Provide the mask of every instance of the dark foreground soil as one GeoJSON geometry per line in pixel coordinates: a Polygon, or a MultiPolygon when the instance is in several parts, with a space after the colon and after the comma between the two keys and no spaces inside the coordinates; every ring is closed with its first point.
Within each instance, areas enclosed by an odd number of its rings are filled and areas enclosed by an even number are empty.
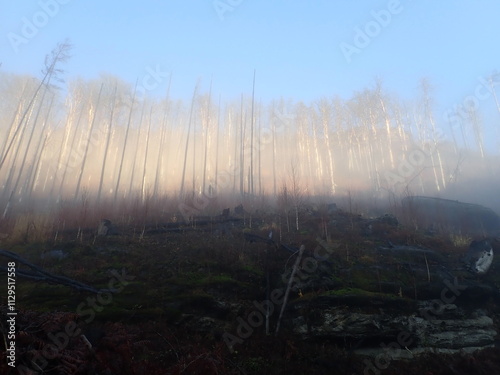
{"type": "MultiPolygon", "coordinates": [[[[338,276],[343,268],[372,263],[374,259],[364,250],[389,243],[420,246],[438,251],[451,262],[465,251],[468,245],[453,243],[449,236],[427,235],[390,222],[367,222],[358,216],[339,213],[335,221],[304,213],[299,231],[289,229],[275,217],[245,218],[201,221],[184,225],[152,225],[134,228],[121,225],[114,236],[96,237],[94,232],[69,231],[42,242],[5,244],[4,249],[14,252],[54,275],[62,275],[100,289],[114,288],[113,293],[101,292],[97,294],[75,290],[67,286],[20,278],[16,279],[16,306],[15,369],[9,366],[8,353],[2,343],[0,374],[131,374],[417,374],[421,375],[454,374],[500,374],[500,349],[494,347],[468,354],[424,354],[407,361],[381,356],[372,359],[354,354],[355,343],[335,340],[302,340],[286,325],[276,334],[278,311],[271,317],[268,335],[264,323],[258,322],[246,332],[236,335],[241,317],[247,317],[254,301],[266,300],[266,285],[272,288],[285,283],[281,277],[285,268],[293,265],[296,256],[289,251],[304,245],[309,256],[320,238],[332,244],[338,253],[331,260],[339,270],[331,291],[320,287],[291,292],[290,301],[347,289],[367,290],[367,282],[358,276],[350,279],[338,276]],[[267,238],[272,229],[274,244],[260,240],[267,238]],[[228,345],[232,337],[238,338],[234,346],[228,345]]],[[[3,336],[8,346],[7,292],[2,288],[1,308],[3,336]]],[[[481,281],[496,285],[496,278],[481,281]]],[[[499,309],[493,300],[491,310],[499,309]]],[[[10,260],[2,258],[2,266],[10,260]]]]}

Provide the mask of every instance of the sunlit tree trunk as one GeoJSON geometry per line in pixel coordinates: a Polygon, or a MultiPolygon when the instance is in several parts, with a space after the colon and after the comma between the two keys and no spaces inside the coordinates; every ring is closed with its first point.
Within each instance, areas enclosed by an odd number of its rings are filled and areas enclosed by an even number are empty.
{"type": "Polygon", "coordinates": [[[254,135],[255,117],[254,113],[255,91],[255,69],[254,72],[252,92],[251,112],[250,133],[250,164],[249,183],[250,187],[249,192],[253,197],[254,195],[254,139],[254,135]]]}
{"type": "Polygon", "coordinates": [[[24,97],[28,84],[25,80],[23,87],[15,113],[12,119],[11,124],[9,127],[9,132],[6,133],[4,138],[2,147],[0,149],[0,156],[6,155],[6,150],[8,139],[12,139],[14,135],[16,130],[14,125],[19,124],[19,122],[23,112],[23,105],[25,101],[24,97]]]}
{"type": "Polygon", "coordinates": [[[6,159],[9,154],[10,150],[19,131],[23,128],[23,124],[26,124],[25,119],[30,112],[39,94],[40,90],[44,87],[48,87],[53,77],[60,71],[56,68],[59,63],[64,62],[69,58],[68,54],[72,46],[67,42],[59,44],[51,53],[51,57],[47,56],[44,71],[44,75],[31,98],[29,103],[22,116],[14,133],[11,138],[11,140],[0,159],[0,171],[6,159]]]}
{"type": "Polygon", "coordinates": [[[387,137],[388,145],[387,149],[389,153],[390,163],[390,168],[394,170],[395,164],[394,166],[393,145],[393,136],[391,131],[390,120],[382,94],[381,82],[377,80],[376,87],[376,92],[382,112],[385,125],[385,129],[387,137]]]}
{"type": "Polygon", "coordinates": [[[180,192],[180,197],[184,197],[185,174],[186,173],[187,159],[189,144],[190,136],[192,121],[193,114],[195,102],[197,92],[198,84],[197,84],[194,90],[193,95],[191,102],[191,104],[188,123],[188,127],[186,141],[184,151],[184,157],[182,173],[180,192]]]}
{"type": "Polygon", "coordinates": [[[211,82],[208,97],[206,103],[205,112],[202,117],[202,130],[205,138],[204,147],[203,173],[202,182],[202,187],[201,191],[204,195],[206,192],[206,188],[207,166],[207,159],[209,146],[210,134],[210,125],[211,115],[210,117],[211,95],[212,84],[211,82]]]}
{"type": "Polygon", "coordinates": [[[143,204],[146,200],[146,179],[147,165],[147,161],[149,150],[150,135],[151,131],[151,127],[153,112],[153,105],[151,105],[149,117],[148,128],[146,138],[146,142],[144,158],[143,166],[142,183],[141,190],[142,198],[142,202],[143,204]]]}
{"type": "Polygon", "coordinates": [[[99,181],[96,201],[98,205],[101,201],[101,197],[104,181],[105,173],[109,151],[110,144],[111,140],[112,130],[114,118],[116,102],[117,84],[115,84],[111,101],[110,115],[108,123],[106,130],[106,143],[105,143],[103,159],[99,181]]]}
{"type": "Polygon", "coordinates": [[[258,162],[258,192],[259,196],[262,196],[262,170],[261,155],[262,151],[261,146],[262,146],[261,137],[261,114],[259,109],[258,123],[257,132],[257,137],[258,141],[257,144],[257,148],[258,156],[257,154],[258,162]]]}
{"type": "MultiPolygon", "coordinates": [[[[26,186],[31,186],[31,190],[29,190],[29,198],[31,199],[33,193],[36,189],[38,185],[38,182],[40,178],[40,173],[41,169],[42,159],[43,152],[47,144],[47,141],[50,135],[48,132],[43,138],[43,142],[41,142],[41,146],[39,152],[37,152],[35,159],[33,175],[32,182],[30,181],[26,186]]],[[[41,192],[45,192],[48,178],[51,176],[47,172],[44,184],[41,192]]]]}
{"type": "MultiPolygon", "coordinates": [[[[69,148],[66,154],[66,159],[64,161],[64,168],[59,187],[58,195],[57,202],[63,197],[64,193],[64,186],[68,173],[74,168],[77,163],[76,156],[74,151],[76,146],[77,136],[80,130],[80,126],[85,108],[84,107],[85,105],[82,100],[79,92],[75,92],[74,97],[75,102],[80,102],[78,118],[77,118],[75,126],[73,128],[74,130],[69,148]]],[[[71,126],[68,131],[68,137],[71,131],[71,126]]],[[[67,126],[73,122],[71,119],[67,126]]],[[[63,152],[67,149],[65,148],[63,152]]]]}
{"type": "Polygon", "coordinates": [[[312,162],[311,153],[312,144],[311,143],[311,138],[309,132],[309,124],[310,122],[307,117],[308,113],[307,108],[302,104],[299,109],[301,113],[302,118],[301,118],[303,129],[304,136],[305,140],[305,147],[306,155],[305,159],[307,162],[306,167],[305,165],[307,178],[310,184],[309,187],[313,196],[315,195],[315,183],[311,183],[314,179],[314,170],[312,162]]]}
{"type": "Polygon", "coordinates": [[[274,115],[275,111],[274,105],[273,103],[272,114],[271,122],[272,130],[272,164],[273,186],[273,196],[277,198],[277,179],[276,160],[277,154],[276,156],[277,148],[277,142],[276,137],[277,139],[276,128],[276,119],[274,115]]]}
{"type": "MultiPolygon", "coordinates": [[[[64,130],[64,134],[61,138],[61,142],[58,148],[59,152],[57,152],[57,160],[56,165],[49,165],[49,168],[53,168],[53,178],[50,189],[48,202],[53,202],[54,193],[58,184],[59,175],[62,169],[63,161],[68,149],[68,145],[70,138],[72,126],[75,118],[78,106],[76,100],[70,100],[71,96],[72,95],[68,94],[65,107],[67,108],[67,113],[65,121],[64,130]]],[[[56,201],[60,198],[58,197],[56,201]]]]}
{"type": "Polygon", "coordinates": [[[237,191],[237,187],[239,182],[239,179],[241,172],[241,165],[239,169],[240,173],[237,173],[238,169],[238,162],[239,158],[238,153],[238,145],[240,144],[238,136],[238,130],[241,131],[241,127],[237,127],[237,123],[233,118],[231,110],[229,113],[229,120],[228,120],[234,130],[234,155],[233,164],[234,162],[233,171],[233,195],[235,196],[237,191]]]}
{"type": "Polygon", "coordinates": [[[154,190],[153,195],[156,199],[158,198],[159,190],[160,177],[162,173],[163,169],[163,163],[164,145],[166,134],[166,130],[168,121],[168,117],[170,112],[170,95],[171,77],[170,75],[165,102],[165,108],[162,121],[161,127],[161,131],[158,150],[156,168],[155,175],[154,190]]]}
{"type": "Polygon", "coordinates": [[[28,198],[31,198],[32,193],[35,189],[36,180],[36,176],[40,164],[43,148],[48,136],[48,133],[46,133],[46,129],[50,121],[50,113],[53,108],[56,95],[53,94],[47,110],[41,131],[35,151],[33,155],[31,163],[32,167],[28,174],[28,177],[25,182],[24,191],[27,191],[28,195],[28,198]]]}
{"type": "Polygon", "coordinates": [[[12,141],[6,152],[4,161],[7,160],[8,150],[13,146],[13,155],[9,155],[9,159],[10,163],[8,176],[3,191],[2,198],[9,197],[2,216],[4,219],[7,215],[11,207],[12,201],[15,196],[17,188],[17,182],[12,185],[15,176],[19,168],[19,174],[22,173],[23,165],[21,162],[20,166],[16,165],[22,147],[27,126],[26,124],[30,122],[33,111],[36,107],[32,105],[29,112],[26,116],[23,116],[26,123],[18,124],[18,129],[22,124],[22,130],[14,148],[14,143],[15,135],[13,136],[12,141]]]}
{"type": "MultiPolygon", "coordinates": [[[[37,124],[42,110],[46,94],[48,89],[45,89],[42,94],[37,110],[32,122],[32,126],[27,142],[22,159],[20,163],[18,171],[16,180],[13,188],[14,192],[14,196],[18,195],[19,202],[23,199],[23,190],[19,187],[21,179],[23,175],[24,170],[27,165],[26,161],[29,153],[31,149],[31,145],[34,136],[37,129],[37,124]]],[[[27,129],[27,125],[23,131],[23,133],[27,129]]]]}
{"type": "MultiPolygon", "coordinates": [[[[193,127],[192,148],[193,151],[192,156],[192,183],[191,194],[193,197],[197,194],[196,190],[197,174],[196,164],[197,160],[196,153],[197,141],[197,118],[195,117],[194,121],[193,122],[193,127]]],[[[197,114],[197,112],[194,112],[194,116],[198,115],[197,114]]]]}
{"type": "MultiPolygon", "coordinates": [[[[218,195],[218,177],[219,155],[219,143],[220,129],[221,123],[220,125],[221,115],[221,95],[219,95],[218,108],[217,122],[216,135],[215,134],[216,139],[215,144],[216,142],[215,149],[215,164],[214,181],[214,185],[215,191],[218,195]]],[[[228,156],[229,154],[229,148],[228,150],[228,156]]]]}
{"type": "Polygon", "coordinates": [[[316,116],[313,116],[312,122],[313,140],[313,145],[315,153],[316,169],[316,177],[319,181],[323,181],[323,168],[322,159],[320,155],[319,142],[318,122],[319,122],[316,116]]]}
{"type": "Polygon", "coordinates": [[[244,194],[244,183],[245,165],[244,154],[245,144],[244,146],[245,140],[245,125],[244,121],[243,100],[243,95],[241,96],[240,121],[240,166],[239,170],[240,184],[240,195],[243,196],[244,194]]]}
{"type": "Polygon", "coordinates": [[[330,180],[329,193],[331,194],[335,194],[336,188],[334,169],[334,163],[331,146],[329,133],[330,131],[329,129],[330,109],[327,102],[324,100],[320,103],[321,119],[323,128],[324,138],[324,143],[327,150],[328,155],[330,180]]]}
{"type": "Polygon", "coordinates": [[[473,107],[467,107],[467,113],[468,119],[471,123],[475,139],[477,148],[479,152],[482,159],[485,157],[484,152],[484,144],[483,139],[481,122],[477,110],[473,107]]]}
{"type": "Polygon", "coordinates": [[[79,195],[81,184],[82,178],[85,168],[87,161],[89,148],[92,141],[92,134],[95,126],[97,114],[100,105],[100,101],[103,88],[103,84],[101,84],[97,98],[97,100],[94,109],[91,102],[90,104],[89,113],[90,114],[89,119],[91,119],[86,146],[85,149],[82,162],[79,173],[76,188],[74,197],[75,201],[77,200],[79,195]]]}
{"type": "Polygon", "coordinates": [[[121,159],[118,172],[118,175],[114,191],[114,204],[116,204],[118,196],[118,193],[120,185],[123,168],[124,161],[126,149],[127,147],[128,139],[133,111],[133,108],[135,104],[135,100],[137,88],[137,80],[136,82],[132,98],[132,101],[130,105],[130,109],[128,117],[124,142],[122,150],[121,159]]]}
{"type": "Polygon", "coordinates": [[[436,138],[436,131],[435,124],[432,112],[431,103],[430,93],[431,87],[429,82],[424,78],[421,83],[423,94],[424,116],[429,122],[431,126],[431,139],[433,151],[435,150],[437,160],[438,168],[436,168],[435,163],[434,156],[434,152],[430,152],[431,161],[434,174],[436,188],[439,192],[441,189],[446,187],[446,181],[441,153],[439,148],[438,141],[436,138]]]}
{"type": "Polygon", "coordinates": [[[3,196],[9,196],[9,207],[10,205],[10,200],[16,193],[17,183],[13,183],[16,174],[18,174],[18,168],[22,170],[23,166],[23,162],[17,162],[24,144],[24,140],[27,127],[27,124],[31,123],[31,118],[35,109],[35,105],[31,105],[29,112],[23,115],[23,123],[18,124],[17,129],[23,128],[20,133],[14,134],[11,140],[10,144],[7,148],[4,161],[9,160],[10,164],[8,176],[5,185],[3,196]],[[8,151],[11,150],[12,154],[8,151]]]}
{"type": "Polygon", "coordinates": [[[142,125],[144,118],[144,114],[146,106],[146,100],[144,100],[142,105],[140,118],[139,123],[137,130],[136,143],[135,148],[132,159],[130,163],[132,166],[128,191],[129,196],[134,192],[133,188],[137,163],[139,159],[140,149],[141,131],[142,125]]]}

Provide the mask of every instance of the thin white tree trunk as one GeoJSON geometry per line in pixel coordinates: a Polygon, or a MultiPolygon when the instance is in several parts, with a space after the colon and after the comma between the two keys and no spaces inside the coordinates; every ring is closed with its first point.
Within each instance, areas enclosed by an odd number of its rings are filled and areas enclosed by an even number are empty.
{"type": "Polygon", "coordinates": [[[278,334],[282,317],[286,307],[288,300],[289,294],[291,289],[295,274],[300,263],[305,247],[304,245],[301,245],[297,258],[294,265],[288,282],[287,287],[284,298],[283,303],[278,320],[276,329],[275,333],[278,334]]]}
{"type": "Polygon", "coordinates": [[[122,149],[121,159],[115,188],[114,193],[114,203],[116,206],[121,179],[122,174],[125,155],[126,150],[127,146],[131,122],[133,112],[133,108],[135,104],[136,93],[137,89],[137,80],[136,82],[131,103],[130,108],[126,130],[123,148],[122,149]]]}
{"type": "Polygon", "coordinates": [[[78,199],[82,178],[86,164],[88,156],[88,152],[92,141],[92,134],[95,126],[97,114],[100,104],[100,100],[103,88],[103,84],[101,84],[96,103],[95,107],[92,112],[92,103],[90,106],[90,112],[92,113],[92,117],[89,129],[87,141],[85,150],[78,178],[74,197],[75,201],[78,199]]]}

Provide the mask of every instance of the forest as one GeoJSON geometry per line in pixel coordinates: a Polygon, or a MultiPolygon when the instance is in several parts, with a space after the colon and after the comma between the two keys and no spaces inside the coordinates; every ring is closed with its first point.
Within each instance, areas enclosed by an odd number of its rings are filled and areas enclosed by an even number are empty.
{"type": "MultiPolygon", "coordinates": [[[[198,82],[189,101],[178,99],[171,92],[172,75],[152,74],[130,83],[107,73],[95,79],[72,78],[64,81],[64,65],[70,57],[71,45],[62,43],[47,56],[39,77],[0,72],[0,242],[3,259],[16,266],[17,325],[15,362],[29,374],[270,374],[337,373],[442,374],[494,373],[498,371],[499,261],[500,241],[495,237],[500,209],[498,194],[500,175],[498,132],[494,125],[500,113],[496,90],[500,77],[496,72],[481,78],[471,94],[444,112],[437,110],[432,83],[423,77],[413,99],[403,99],[385,89],[380,79],[347,99],[334,95],[309,102],[280,98],[264,104],[259,98],[258,71],[239,98],[223,102],[211,83],[198,82]],[[464,210],[447,212],[464,230],[418,225],[417,216],[427,214],[431,223],[450,205],[464,210]],[[408,201],[426,207],[439,198],[459,200],[473,205],[443,199],[441,206],[419,213],[408,201]],[[474,210],[489,221],[491,239],[472,214],[474,210]],[[168,89],[159,97],[149,93],[163,79],[168,89]],[[462,263],[465,253],[470,255],[467,270],[462,263]],[[487,267],[477,265],[488,257],[487,267]],[[483,231],[481,241],[473,241],[483,231]]],[[[7,299],[2,296],[1,313],[7,322],[7,299]]],[[[0,371],[10,371],[3,360],[0,371]]]]}
{"type": "MultiPolygon", "coordinates": [[[[263,198],[274,202],[279,195],[292,199],[335,196],[362,199],[387,205],[398,201],[405,195],[426,195],[468,199],[476,203],[489,204],[491,191],[484,190],[475,197],[470,196],[471,189],[499,175],[496,145],[485,146],[484,122],[477,97],[471,96],[443,115],[434,113],[433,90],[430,81],[422,79],[417,97],[409,103],[385,92],[381,80],[346,100],[335,96],[310,103],[281,99],[266,103],[259,102],[254,92],[224,104],[210,89],[203,91],[200,83],[194,88],[190,103],[170,97],[169,88],[163,97],[150,97],[140,83],[130,84],[108,74],[92,80],[76,79],[62,83],[64,63],[69,54],[70,46],[62,43],[46,59],[42,77],[23,76],[1,72],[0,172],[1,192],[0,203],[1,219],[5,220],[18,212],[49,212],[68,207],[91,210],[101,207],[114,210],[134,205],[144,211],[152,210],[159,202],[173,210],[187,217],[193,209],[197,214],[213,214],[232,202],[256,206],[263,198]]],[[[500,76],[493,74],[483,81],[483,87],[500,112],[495,86],[500,76]]]]}

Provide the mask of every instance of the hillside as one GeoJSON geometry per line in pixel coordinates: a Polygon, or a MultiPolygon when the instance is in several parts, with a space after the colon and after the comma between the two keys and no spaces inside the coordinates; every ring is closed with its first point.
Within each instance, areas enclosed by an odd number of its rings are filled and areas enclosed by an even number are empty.
{"type": "MultiPolygon", "coordinates": [[[[330,206],[305,208],[299,214],[299,231],[295,227],[295,216],[263,212],[254,214],[229,212],[217,217],[195,217],[189,222],[170,221],[142,226],[117,222],[111,235],[97,236],[97,227],[86,230],[67,229],[38,242],[5,242],[2,247],[17,254],[52,275],[64,276],[101,290],[98,294],[76,290],[64,285],[18,278],[16,287],[17,327],[17,363],[32,370],[29,374],[361,374],[465,374],[498,373],[500,369],[500,350],[496,347],[500,310],[498,294],[500,261],[496,258],[486,276],[473,275],[465,270],[461,261],[472,237],[424,232],[402,224],[392,215],[368,218],[330,206]],[[278,323],[290,276],[298,261],[282,320],[278,323]],[[299,261],[298,249],[304,249],[299,261]]],[[[6,313],[6,292],[2,296],[2,316],[6,313]]],[[[500,244],[492,239],[493,250],[500,251],[500,244]]],[[[9,374],[5,359],[0,372],[9,374]]],[[[18,264],[18,274],[28,267],[18,264]]]]}

